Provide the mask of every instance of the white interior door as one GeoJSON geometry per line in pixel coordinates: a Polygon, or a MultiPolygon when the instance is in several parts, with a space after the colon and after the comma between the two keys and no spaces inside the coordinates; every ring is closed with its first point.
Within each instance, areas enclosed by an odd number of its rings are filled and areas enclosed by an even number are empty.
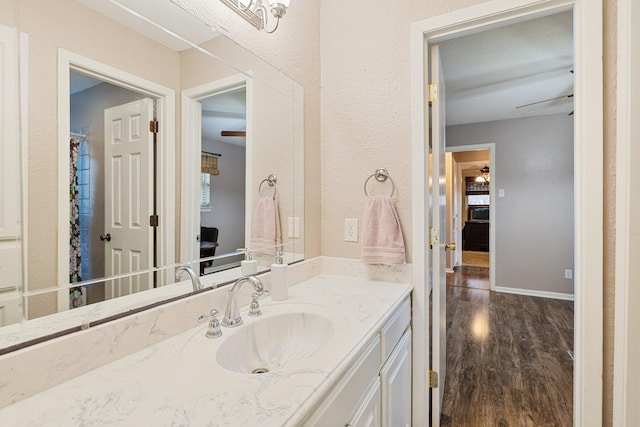
{"type": "MultiPolygon", "coordinates": [[[[105,255],[105,274],[108,276],[149,269],[152,264],[152,229],[150,225],[153,198],[151,182],[152,162],[152,134],[149,129],[149,123],[153,117],[153,100],[146,98],[105,110],[105,230],[102,238],[106,246],[105,255]]],[[[105,296],[108,299],[149,289],[152,284],[151,274],[142,274],[124,278],[111,280],[106,283],[105,296]]]]}
{"type": "Polygon", "coordinates": [[[430,48],[431,83],[436,89],[437,95],[432,97],[431,108],[430,175],[429,186],[430,193],[429,214],[431,231],[430,252],[430,274],[432,293],[432,301],[431,370],[438,374],[438,387],[433,390],[432,397],[432,426],[439,426],[446,373],[446,256],[445,252],[446,236],[446,186],[445,163],[445,83],[440,61],[439,46],[435,45],[430,48]]]}

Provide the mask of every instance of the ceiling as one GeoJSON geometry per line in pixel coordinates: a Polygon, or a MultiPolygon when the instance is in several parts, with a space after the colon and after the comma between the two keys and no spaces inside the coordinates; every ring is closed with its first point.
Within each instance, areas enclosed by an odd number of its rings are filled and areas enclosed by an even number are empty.
{"type": "Polygon", "coordinates": [[[439,43],[446,87],[446,121],[448,125],[482,122],[523,117],[563,113],[567,114],[573,110],[573,98],[565,98],[516,109],[517,106],[573,93],[573,48],[572,11],[539,18],[481,32],[445,41],[439,43]]]}
{"type": "Polygon", "coordinates": [[[218,35],[216,31],[197,18],[169,0],[76,0],[77,2],[106,16],[123,25],[176,51],[182,51],[192,46],[169,34],[170,31],[192,43],[200,44],[218,35]],[[161,26],[160,28],[136,16],[136,13],[161,26]]]}

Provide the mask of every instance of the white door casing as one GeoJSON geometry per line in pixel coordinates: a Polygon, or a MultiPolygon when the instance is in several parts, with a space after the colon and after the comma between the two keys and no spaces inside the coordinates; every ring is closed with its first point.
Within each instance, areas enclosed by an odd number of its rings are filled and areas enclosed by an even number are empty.
{"type": "Polygon", "coordinates": [[[637,77],[640,72],[640,9],[637,0],[618,0],[617,97],[616,200],[615,308],[614,344],[613,411],[613,425],[622,427],[639,425],[640,417],[640,367],[638,363],[640,355],[640,289],[637,285],[640,281],[640,265],[637,261],[640,257],[640,225],[636,217],[640,212],[640,195],[634,186],[640,177],[638,165],[640,158],[640,123],[637,119],[640,114],[640,81],[637,77]]]}
{"type": "MultiPolygon", "coordinates": [[[[495,143],[485,143],[481,144],[447,147],[445,151],[453,153],[458,152],[481,150],[489,150],[489,165],[491,169],[491,179],[489,183],[490,203],[489,221],[490,225],[489,234],[489,248],[496,248],[496,200],[497,196],[496,183],[496,178],[500,174],[493,166],[496,162],[496,150],[495,143]]],[[[458,193],[456,211],[458,216],[459,232],[456,240],[457,256],[462,264],[462,232],[464,219],[462,213],[462,209],[464,205],[462,198],[465,197],[465,181],[462,172],[462,168],[476,162],[457,162],[457,189],[458,193]]],[[[495,277],[496,265],[496,250],[489,250],[489,276],[490,290],[495,291],[496,289],[495,277]]]]}
{"type": "Polygon", "coordinates": [[[429,406],[423,403],[429,401],[427,386],[429,329],[428,282],[429,270],[426,264],[426,228],[428,217],[426,193],[428,172],[425,149],[429,121],[426,110],[425,71],[430,64],[426,44],[503,24],[508,21],[521,20],[560,12],[574,7],[574,108],[574,142],[575,234],[574,401],[574,425],[583,427],[600,426],[602,419],[603,324],[602,292],[603,288],[603,166],[601,156],[603,148],[603,93],[592,89],[603,85],[602,0],[491,0],[474,6],[413,23],[411,30],[412,130],[413,183],[412,188],[412,223],[414,231],[412,277],[414,288],[412,312],[414,326],[413,425],[428,425],[429,406]]]}
{"type": "Polygon", "coordinates": [[[431,85],[436,87],[436,94],[431,103],[431,153],[430,157],[431,171],[430,189],[431,196],[430,211],[431,247],[429,251],[431,263],[432,307],[432,365],[431,369],[438,374],[438,388],[432,393],[432,419],[433,425],[439,425],[442,402],[446,377],[446,257],[445,246],[447,242],[446,217],[445,132],[446,123],[445,112],[445,102],[446,96],[444,75],[441,64],[438,44],[430,47],[431,62],[431,85]]]}
{"type": "Polygon", "coordinates": [[[15,29],[0,25],[0,327],[21,321],[23,316],[21,295],[22,285],[21,257],[22,243],[20,224],[21,188],[20,184],[21,172],[20,166],[21,162],[19,118],[18,65],[16,59],[18,58],[17,41],[18,34],[15,29]]]}
{"type": "MultiPolygon", "coordinates": [[[[149,128],[149,123],[153,117],[153,101],[149,97],[104,110],[105,136],[105,228],[104,233],[111,238],[104,241],[105,247],[105,274],[109,276],[149,269],[152,265],[153,232],[149,222],[152,211],[153,197],[151,177],[152,169],[153,138],[149,128]]],[[[149,273],[106,281],[105,298],[109,299],[149,289],[153,285],[149,273]]]]}
{"type": "Polygon", "coordinates": [[[251,212],[253,184],[253,130],[252,126],[253,94],[253,86],[249,72],[245,74],[241,73],[182,91],[182,142],[182,172],[181,210],[182,214],[180,251],[182,263],[190,264],[194,269],[198,268],[199,250],[199,243],[196,238],[200,233],[200,192],[201,184],[200,180],[202,141],[202,106],[200,101],[213,95],[222,93],[242,87],[246,87],[246,149],[245,220],[245,247],[248,247],[248,240],[251,235],[251,212]]]}
{"type": "MultiPolygon", "coordinates": [[[[157,210],[160,220],[157,229],[157,255],[159,265],[173,265],[175,257],[175,97],[174,90],[125,71],[75,53],[59,48],[58,53],[58,95],[58,133],[58,194],[68,194],[69,146],[70,120],[70,100],[69,93],[70,69],[146,95],[156,100],[156,116],[160,124],[157,136],[157,182],[158,190],[156,196],[157,210]]],[[[69,204],[68,197],[58,197],[58,268],[57,283],[59,288],[58,297],[58,311],[68,310],[69,306],[69,214],[69,204]]],[[[167,275],[165,270],[161,270],[158,275],[158,285],[174,282],[173,272],[167,275]]]]}

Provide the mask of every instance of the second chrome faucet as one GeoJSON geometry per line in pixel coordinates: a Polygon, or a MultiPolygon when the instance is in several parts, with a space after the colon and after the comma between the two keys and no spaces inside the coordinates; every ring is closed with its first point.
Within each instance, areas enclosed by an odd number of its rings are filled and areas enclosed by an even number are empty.
{"type": "Polygon", "coordinates": [[[260,279],[255,276],[243,276],[237,280],[228,292],[227,302],[224,316],[221,322],[223,326],[230,327],[238,326],[243,323],[240,315],[235,297],[241,287],[245,283],[250,283],[253,287],[256,293],[260,294],[264,292],[264,287],[260,279]]]}

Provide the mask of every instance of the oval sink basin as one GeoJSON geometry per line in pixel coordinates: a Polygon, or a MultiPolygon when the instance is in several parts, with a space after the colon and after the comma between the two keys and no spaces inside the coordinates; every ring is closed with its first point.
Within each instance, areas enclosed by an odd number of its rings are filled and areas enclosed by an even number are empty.
{"type": "Polygon", "coordinates": [[[330,321],[323,316],[311,313],[288,313],[258,320],[250,325],[243,325],[220,346],[216,356],[217,362],[223,367],[229,370],[242,373],[263,373],[277,371],[291,363],[307,359],[315,355],[324,348],[333,335],[334,330],[330,321]]]}

